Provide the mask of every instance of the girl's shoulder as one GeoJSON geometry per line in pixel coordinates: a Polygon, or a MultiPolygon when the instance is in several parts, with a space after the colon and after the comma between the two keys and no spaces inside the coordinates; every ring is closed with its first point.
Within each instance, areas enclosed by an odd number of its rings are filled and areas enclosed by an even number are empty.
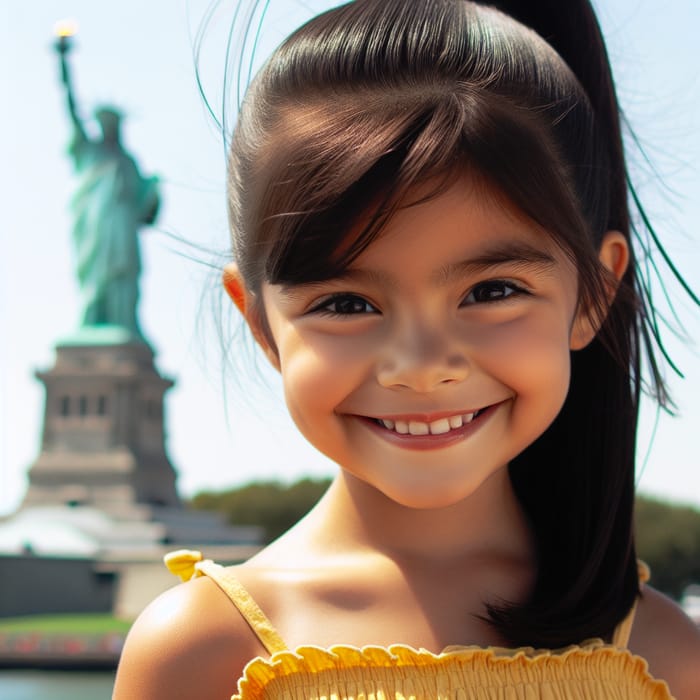
{"type": "Polygon", "coordinates": [[[206,576],[176,586],[160,595],[141,613],[129,632],[117,672],[113,700],[123,700],[137,697],[143,700],[153,700],[195,697],[199,699],[229,697],[236,691],[236,680],[240,677],[247,662],[264,651],[245,621],[213,580],[206,576]]]}
{"type": "Polygon", "coordinates": [[[631,651],[647,660],[651,674],[655,677],[666,680],[672,693],[677,700],[697,699],[700,686],[700,628],[683,611],[674,601],[648,585],[643,585],[630,640],[629,647],[631,651]]]}

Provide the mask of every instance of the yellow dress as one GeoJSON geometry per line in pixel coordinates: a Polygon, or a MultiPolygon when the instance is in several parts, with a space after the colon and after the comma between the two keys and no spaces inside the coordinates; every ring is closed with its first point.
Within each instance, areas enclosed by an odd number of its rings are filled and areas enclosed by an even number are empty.
{"type": "MultiPolygon", "coordinates": [[[[232,700],[424,700],[673,700],[666,683],[650,676],[645,660],[626,649],[637,604],[616,630],[611,645],[596,638],[558,650],[464,646],[452,646],[437,654],[399,644],[388,647],[338,645],[327,649],[315,646],[302,646],[290,650],[252,598],[229,569],[203,559],[200,553],[185,551],[174,552],[166,557],[167,568],[184,580],[203,575],[211,577],[238,609],[269,653],[269,660],[258,656],[247,664],[232,700]]],[[[645,566],[640,574],[645,579],[645,566]]]]}

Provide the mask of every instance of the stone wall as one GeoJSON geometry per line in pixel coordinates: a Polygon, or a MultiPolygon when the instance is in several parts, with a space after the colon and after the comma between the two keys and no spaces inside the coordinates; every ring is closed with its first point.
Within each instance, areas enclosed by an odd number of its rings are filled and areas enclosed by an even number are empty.
{"type": "Polygon", "coordinates": [[[116,599],[118,583],[116,573],[87,559],[56,558],[35,556],[29,554],[22,556],[0,555],[0,617],[64,613],[111,613],[116,599]]]}

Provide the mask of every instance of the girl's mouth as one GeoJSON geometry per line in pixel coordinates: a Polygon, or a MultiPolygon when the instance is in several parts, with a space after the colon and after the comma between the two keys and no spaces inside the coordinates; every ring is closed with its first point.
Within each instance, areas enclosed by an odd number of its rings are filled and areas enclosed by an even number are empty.
{"type": "Polygon", "coordinates": [[[470,423],[485,411],[488,407],[471,412],[445,417],[429,422],[414,420],[373,419],[378,425],[386,429],[402,435],[422,436],[433,435],[444,435],[457,430],[470,423]]]}
{"type": "Polygon", "coordinates": [[[419,420],[424,416],[412,415],[402,416],[398,415],[388,418],[380,418],[356,416],[377,436],[404,449],[417,450],[430,450],[441,449],[462,442],[481,428],[489,419],[507,400],[486,406],[480,409],[463,413],[443,414],[431,420],[419,420]]]}

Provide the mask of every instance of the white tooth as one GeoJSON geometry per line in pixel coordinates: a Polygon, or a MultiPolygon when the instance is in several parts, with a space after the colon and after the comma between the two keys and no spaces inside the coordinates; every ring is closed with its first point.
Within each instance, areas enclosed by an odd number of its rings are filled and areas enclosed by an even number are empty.
{"type": "Polygon", "coordinates": [[[462,417],[464,423],[468,423],[471,422],[474,416],[474,415],[473,411],[472,413],[468,413],[463,415],[462,417]]]}
{"type": "Polygon", "coordinates": [[[408,430],[410,434],[415,435],[426,435],[430,432],[428,424],[420,422],[414,421],[410,421],[408,425],[408,430]]]}
{"type": "Polygon", "coordinates": [[[443,418],[429,423],[430,433],[434,435],[444,434],[450,431],[450,423],[447,418],[443,418]]]}
{"type": "Polygon", "coordinates": [[[409,431],[409,426],[407,422],[401,421],[396,421],[395,424],[395,429],[397,433],[403,434],[407,434],[409,431]]]}
{"type": "Polygon", "coordinates": [[[462,427],[463,423],[462,416],[458,415],[457,416],[453,416],[449,418],[449,425],[451,429],[456,429],[462,427]]]}
{"type": "Polygon", "coordinates": [[[389,419],[382,419],[381,421],[386,428],[392,430],[393,430],[395,425],[394,421],[389,419]]]}

